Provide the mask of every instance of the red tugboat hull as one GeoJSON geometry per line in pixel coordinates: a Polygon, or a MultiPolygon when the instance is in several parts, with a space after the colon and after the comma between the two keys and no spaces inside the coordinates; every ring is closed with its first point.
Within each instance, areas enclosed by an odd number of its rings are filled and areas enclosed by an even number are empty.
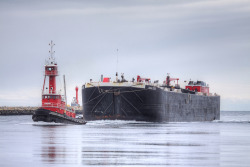
{"type": "Polygon", "coordinates": [[[51,111],[43,108],[38,108],[40,109],[37,109],[32,117],[33,121],[36,122],[40,121],[47,122],[63,123],[72,124],[77,124],[79,125],[86,124],[86,121],[82,120],[84,119],[79,119],[70,117],[65,114],[62,114],[51,111]]]}

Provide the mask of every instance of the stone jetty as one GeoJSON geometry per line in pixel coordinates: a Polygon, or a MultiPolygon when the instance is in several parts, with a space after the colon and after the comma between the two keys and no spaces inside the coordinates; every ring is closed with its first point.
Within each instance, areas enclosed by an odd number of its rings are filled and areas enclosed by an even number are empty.
{"type": "MultiPolygon", "coordinates": [[[[29,107],[31,106],[25,107],[11,107],[3,106],[1,107],[0,105],[0,116],[3,115],[33,115],[33,113],[40,107],[29,107]]],[[[75,110],[76,114],[82,114],[82,108],[75,110]]]]}
{"type": "Polygon", "coordinates": [[[31,106],[25,107],[11,107],[3,106],[1,107],[0,108],[0,115],[32,115],[37,108],[38,110],[38,107],[29,107],[31,106]]]}

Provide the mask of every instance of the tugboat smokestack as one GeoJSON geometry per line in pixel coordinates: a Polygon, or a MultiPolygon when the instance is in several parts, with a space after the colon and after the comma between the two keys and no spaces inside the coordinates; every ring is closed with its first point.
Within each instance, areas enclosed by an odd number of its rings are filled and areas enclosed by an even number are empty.
{"type": "Polygon", "coordinates": [[[77,104],[79,104],[78,101],[78,89],[77,85],[75,89],[76,91],[76,98],[77,104]]]}

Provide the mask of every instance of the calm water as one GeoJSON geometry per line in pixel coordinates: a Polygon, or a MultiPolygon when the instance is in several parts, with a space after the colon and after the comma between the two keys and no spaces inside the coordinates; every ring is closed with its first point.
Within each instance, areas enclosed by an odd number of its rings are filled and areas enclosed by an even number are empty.
{"type": "Polygon", "coordinates": [[[31,116],[0,116],[0,167],[11,166],[115,166],[236,166],[238,167],[243,166],[250,167],[250,112],[221,112],[221,121],[200,123],[154,123],[130,121],[93,121],[89,122],[85,125],[72,125],[44,123],[36,123],[32,122],[31,116]]]}

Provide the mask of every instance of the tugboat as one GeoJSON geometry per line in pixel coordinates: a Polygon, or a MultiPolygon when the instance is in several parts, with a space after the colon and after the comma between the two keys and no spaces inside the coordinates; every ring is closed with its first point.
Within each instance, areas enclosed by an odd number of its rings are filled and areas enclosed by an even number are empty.
{"type": "Polygon", "coordinates": [[[50,44],[51,50],[49,51],[50,55],[49,59],[46,61],[45,68],[45,73],[43,86],[42,93],[42,106],[36,110],[32,118],[34,122],[42,121],[45,122],[66,123],[73,124],[86,124],[86,122],[82,119],[77,119],[76,116],[75,112],[73,108],[67,107],[66,95],[66,91],[65,76],[64,77],[64,90],[65,96],[61,95],[61,92],[56,90],[56,78],[58,75],[58,68],[57,64],[53,55],[54,55],[53,46],[55,45],[52,40],[50,44]],[[48,87],[45,87],[46,83],[46,79],[48,76],[49,80],[48,87]]]}

